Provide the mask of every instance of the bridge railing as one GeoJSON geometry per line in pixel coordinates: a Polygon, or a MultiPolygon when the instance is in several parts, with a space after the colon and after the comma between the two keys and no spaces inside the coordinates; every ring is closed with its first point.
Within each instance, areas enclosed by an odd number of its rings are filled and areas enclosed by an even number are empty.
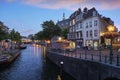
{"type": "Polygon", "coordinates": [[[120,55],[116,54],[117,55],[112,56],[112,62],[110,62],[110,56],[109,55],[105,55],[100,52],[102,51],[97,51],[99,52],[95,51],[95,52],[91,53],[88,52],[90,51],[84,50],[79,52],[73,51],[68,51],[61,49],[50,49],[50,51],[51,51],[58,54],[70,57],[82,59],[92,61],[99,62],[112,65],[119,66],[120,66],[120,55]],[[97,52],[98,53],[94,53],[96,52],[97,52]]]}
{"type": "Polygon", "coordinates": [[[86,60],[99,62],[113,65],[118,66],[120,66],[120,55],[116,55],[112,56],[112,61],[110,64],[110,56],[108,55],[104,55],[92,53],[83,53],[79,52],[81,53],[71,52],[65,52],[64,50],[64,53],[62,55],[66,56],[71,57],[82,59],[86,60]]]}

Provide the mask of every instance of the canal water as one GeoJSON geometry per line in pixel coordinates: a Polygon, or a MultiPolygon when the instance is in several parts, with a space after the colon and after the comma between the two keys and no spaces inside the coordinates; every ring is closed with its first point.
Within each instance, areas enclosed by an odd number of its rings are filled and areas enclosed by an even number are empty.
{"type": "Polygon", "coordinates": [[[61,77],[59,76],[61,75],[63,76],[61,80],[75,80],[72,77],[62,71],[62,72],[61,74],[61,70],[54,64],[47,59],[46,60],[45,53],[45,48],[44,48],[40,46],[31,45],[27,45],[27,49],[22,50],[21,53],[21,54],[13,63],[6,67],[2,69],[0,69],[0,80],[60,80],[61,77]]]}

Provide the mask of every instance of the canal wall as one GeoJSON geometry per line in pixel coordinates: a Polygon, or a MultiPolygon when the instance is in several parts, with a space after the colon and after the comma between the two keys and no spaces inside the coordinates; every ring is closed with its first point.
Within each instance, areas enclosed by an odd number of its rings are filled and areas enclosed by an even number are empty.
{"type": "Polygon", "coordinates": [[[20,50],[14,50],[16,51],[12,52],[12,56],[9,58],[7,58],[7,56],[3,59],[5,60],[0,60],[0,67],[3,67],[8,65],[12,63],[20,54],[20,50]]]}
{"type": "Polygon", "coordinates": [[[104,79],[115,77],[115,78],[120,79],[120,67],[110,66],[112,65],[97,62],[89,61],[85,60],[72,57],[69,57],[58,54],[53,52],[48,52],[47,50],[46,56],[54,63],[60,67],[64,69],[63,70],[69,74],[77,80],[106,80],[104,79]],[[61,65],[60,63],[62,60],[63,64],[61,65]]]}

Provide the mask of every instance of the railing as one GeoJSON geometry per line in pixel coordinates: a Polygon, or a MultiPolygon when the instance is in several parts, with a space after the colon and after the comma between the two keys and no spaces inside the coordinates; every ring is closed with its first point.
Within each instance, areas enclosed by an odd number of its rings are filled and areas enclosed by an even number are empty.
{"type": "Polygon", "coordinates": [[[98,54],[94,53],[87,53],[90,51],[84,50],[83,52],[69,51],[59,49],[57,50],[52,50],[52,52],[62,55],[75,58],[79,58],[80,59],[92,61],[99,62],[112,65],[116,66],[120,66],[120,55],[117,55],[117,54],[113,56],[112,57],[112,62],[110,62],[110,56],[108,55],[102,55],[101,51],[100,50],[98,54]]]}

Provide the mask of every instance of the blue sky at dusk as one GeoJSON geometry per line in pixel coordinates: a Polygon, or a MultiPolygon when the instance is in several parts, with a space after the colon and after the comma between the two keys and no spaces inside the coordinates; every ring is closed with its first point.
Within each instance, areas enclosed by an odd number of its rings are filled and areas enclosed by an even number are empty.
{"type": "Polygon", "coordinates": [[[4,22],[4,24],[10,28],[10,30],[14,28],[17,31],[21,33],[21,35],[26,36],[30,34],[34,34],[41,30],[42,30],[41,25],[44,22],[42,21],[50,20],[54,20],[52,21],[57,22],[57,20],[61,20],[63,12],[65,13],[66,18],[68,18],[73,12],[79,8],[84,9],[82,8],[87,7],[89,9],[93,7],[95,7],[98,11],[98,12],[104,16],[109,17],[114,21],[115,25],[120,31],[120,0],[0,0],[0,21],[4,22]]]}

